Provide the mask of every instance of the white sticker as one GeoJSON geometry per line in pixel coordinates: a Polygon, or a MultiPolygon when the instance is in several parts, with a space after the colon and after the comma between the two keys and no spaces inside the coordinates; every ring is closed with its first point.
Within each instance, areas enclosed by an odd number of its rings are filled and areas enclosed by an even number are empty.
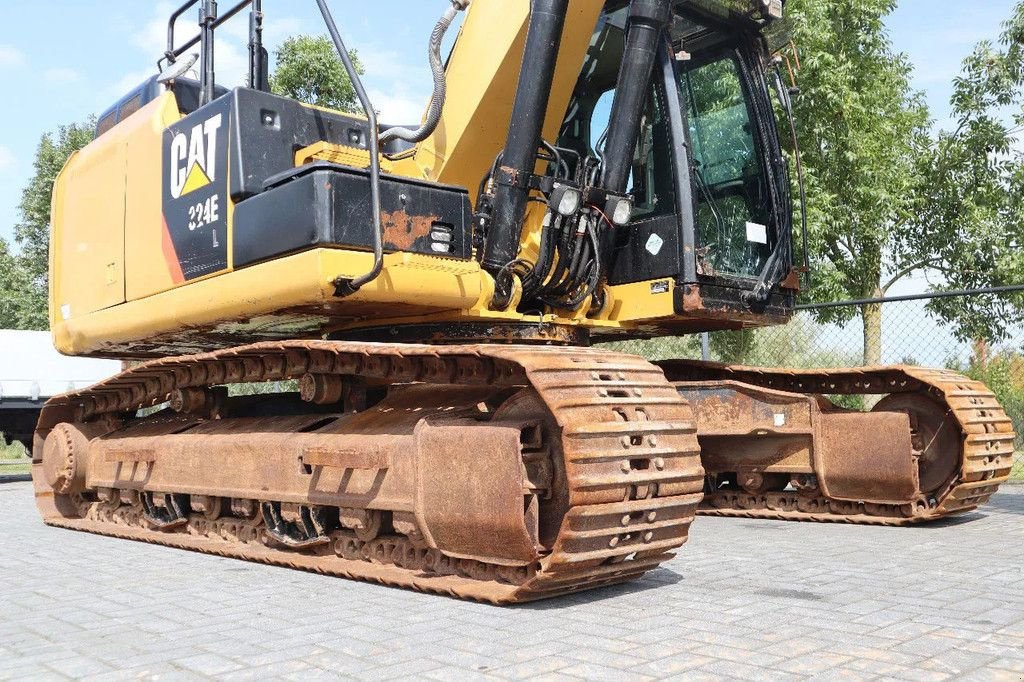
{"type": "Polygon", "coordinates": [[[764,244],[768,244],[767,229],[766,225],[750,222],[746,222],[746,229],[747,241],[757,243],[764,244]]]}
{"type": "Polygon", "coordinates": [[[774,423],[776,427],[784,427],[786,423],[786,418],[785,414],[781,413],[774,413],[774,423]]]}
{"type": "Polygon", "coordinates": [[[63,304],[60,308],[62,319],[66,322],[71,316],[71,308],[69,304],[63,304]]]}
{"type": "Polygon", "coordinates": [[[657,256],[660,252],[665,243],[663,239],[656,234],[652,234],[646,244],[646,249],[652,256],[657,256]]]}

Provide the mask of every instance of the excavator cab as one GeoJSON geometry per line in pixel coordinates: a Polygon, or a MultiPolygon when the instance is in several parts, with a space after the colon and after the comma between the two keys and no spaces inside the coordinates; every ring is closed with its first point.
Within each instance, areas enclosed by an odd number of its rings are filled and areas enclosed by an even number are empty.
{"type": "MultiPolygon", "coordinates": [[[[678,282],[676,307],[681,317],[699,318],[702,327],[713,327],[709,313],[731,322],[740,317],[785,320],[791,312],[797,287],[793,271],[790,183],[777,132],[767,82],[767,55],[761,35],[762,22],[713,11],[691,2],[675,3],[672,21],[661,42],[640,123],[640,132],[629,170],[628,192],[633,202],[633,218],[610,238],[608,282],[613,285],[671,277],[678,282]]],[[[584,158],[601,159],[607,139],[611,109],[625,47],[629,7],[623,2],[606,10],[594,36],[558,143],[584,158]]]]}

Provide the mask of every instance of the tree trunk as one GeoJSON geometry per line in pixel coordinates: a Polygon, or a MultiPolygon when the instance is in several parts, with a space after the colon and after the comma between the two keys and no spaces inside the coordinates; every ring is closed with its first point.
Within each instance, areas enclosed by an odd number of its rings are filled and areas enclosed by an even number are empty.
{"type": "MultiPolygon", "coordinates": [[[[881,364],[882,352],[882,304],[875,303],[863,306],[862,312],[863,328],[863,366],[876,366],[881,364]]],[[[870,411],[881,399],[881,395],[864,395],[864,410],[870,411]]]]}
{"type": "Polygon", "coordinates": [[[863,366],[872,366],[881,364],[882,350],[882,304],[874,304],[864,305],[862,313],[863,319],[863,366]]]}

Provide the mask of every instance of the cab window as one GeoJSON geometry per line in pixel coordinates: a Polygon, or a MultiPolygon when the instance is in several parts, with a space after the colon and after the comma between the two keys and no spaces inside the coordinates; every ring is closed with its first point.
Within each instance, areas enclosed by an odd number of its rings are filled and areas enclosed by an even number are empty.
{"type": "Polygon", "coordinates": [[[688,129],[693,161],[694,195],[697,206],[696,215],[701,259],[705,274],[723,274],[744,277],[757,277],[772,252],[775,239],[770,217],[771,199],[750,112],[749,99],[742,77],[738,58],[731,52],[719,58],[694,65],[682,64],[680,90],[684,108],[688,113],[688,129]]]}

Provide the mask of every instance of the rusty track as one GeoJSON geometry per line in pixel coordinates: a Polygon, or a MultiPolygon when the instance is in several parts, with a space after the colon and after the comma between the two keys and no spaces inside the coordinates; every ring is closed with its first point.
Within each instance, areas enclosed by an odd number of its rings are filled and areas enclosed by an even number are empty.
{"type": "Polygon", "coordinates": [[[688,529],[701,498],[703,475],[691,410],[658,368],[635,356],[580,349],[472,345],[444,347],[317,341],[262,343],[208,354],[150,361],[89,389],[52,399],[43,411],[36,436],[34,475],[37,502],[46,523],[57,526],[489,602],[508,603],[534,600],[630,580],[666,561],[687,539],[688,529]],[[422,383],[444,385],[532,387],[558,425],[570,502],[555,540],[530,567],[509,567],[447,556],[396,533],[364,541],[350,530],[333,530],[330,543],[304,551],[281,549],[267,541],[261,522],[233,516],[211,520],[195,512],[173,530],[157,531],[144,521],[141,505],[100,500],[92,490],[80,495],[60,495],[48,484],[42,461],[42,445],[53,428],[62,423],[85,424],[102,432],[140,408],[164,403],[175,390],[227,384],[300,378],[309,373],[355,377],[381,384],[422,383]]]}
{"type": "Polygon", "coordinates": [[[698,513],[703,515],[870,524],[899,526],[925,522],[972,510],[988,501],[1010,474],[1014,450],[1014,434],[1011,421],[987,386],[950,370],[900,367],[817,370],[764,369],[680,360],[659,362],[671,381],[733,380],[761,387],[794,393],[832,395],[917,393],[942,402],[958,424],[962,433],[961,451],[950,455],[959,458],[957,473],[939,490],[929,495],[920,495],[910,504],[873,504],[830,499],[813,493],[790,491],[749,494],[741,490],[707,491],[698,513]]]}

